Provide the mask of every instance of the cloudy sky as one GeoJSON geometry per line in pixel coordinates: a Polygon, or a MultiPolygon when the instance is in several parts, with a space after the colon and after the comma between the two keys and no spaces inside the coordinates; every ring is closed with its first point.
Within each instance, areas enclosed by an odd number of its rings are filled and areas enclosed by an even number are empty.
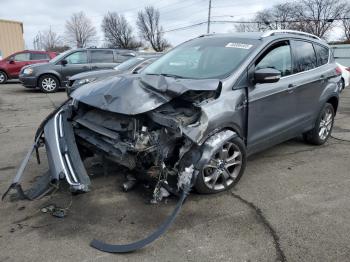
{"type": "MultiPolygon", "coordinates": [[[[0,18],[21,21],[24,23],[24,35],[27,49],[33,47],[32,41],[38,31],[45,31],[51,26],[52,30],[62,35],[64,34],[65,22],[71,15],[72,13],[82,11],[92,20],[98,32],[98,46],[103,44],[103,35],[101,31],[101,22],[104,15],[109,11],[114,11],[125,15],[129,22],[136,28],[135,23],[138,11],[148,5],[152,5],[159,9],[161,16],[161,23],[165,31],[206,21],[208,14],[208,0],[128,0],[23,0],[0,0],[0,18]]],[[[269,7],[284,0],[251,0],[247,1],[237,0],[212,0],[212,20],[238,20],[251,18],[256,12],[269,7]]],[[[190,38],[206,33],[206,24],[188,29],[168,32],[164,35],[171,43],[172,45],[176,45],[190,38]]],[[[213,24],[211,27],[211,32],[222,33],[233,31],[234,25],[227,23],[225,24],[213,24]]],[[[333,37],[334,39],[340,32],[334,32],[333,37]]]]}

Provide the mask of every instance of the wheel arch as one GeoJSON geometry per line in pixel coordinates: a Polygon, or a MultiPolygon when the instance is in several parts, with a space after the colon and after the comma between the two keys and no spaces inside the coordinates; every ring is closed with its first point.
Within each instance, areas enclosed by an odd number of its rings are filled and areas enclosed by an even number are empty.
{"type": "Polygon", "coordinates": [[[335,113],[336,115],[337,111],[339,103],[339,98],[335,96],[331,96],[333,97],[328,98],[326,102],[331,104],[333,107],[335,113]]]}
{"type": "Polygon", "coordinates": [[[9,75],[6,71],[5,69],[1,68],[0,67],[0,72],[4,73],[6,75],[7,79],[9,79],[9,75]]]}

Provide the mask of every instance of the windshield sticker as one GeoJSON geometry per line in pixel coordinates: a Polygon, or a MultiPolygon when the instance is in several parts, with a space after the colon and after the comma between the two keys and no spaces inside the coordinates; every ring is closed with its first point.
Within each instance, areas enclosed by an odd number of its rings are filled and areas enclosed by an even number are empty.
{"type": "Polygon", "coordinates": [[[228,43],[225,47],[236,48],[245,49],[249,49],[254,45],[249,44],[239,43],[228,43]]]}

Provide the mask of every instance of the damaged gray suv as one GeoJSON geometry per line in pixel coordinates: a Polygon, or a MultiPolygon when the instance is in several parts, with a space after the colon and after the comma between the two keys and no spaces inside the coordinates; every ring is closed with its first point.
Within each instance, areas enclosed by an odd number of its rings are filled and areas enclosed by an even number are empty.
{"type": "Polygon", "coordinates": [[[193,186],[199,193],[217,193],[233,187],[244,173],[247,156],[302,134],[307,142],[317,145],[325,144],[331,133],[335,115],[338,107],[340,74],[327,44],[316,36],[296,31],[270,31],[265,33],[245,33],[205,35],[184,43],[164,55],[145,69],[140,75],[127,74],[88,84],[72,93],[72,98],[51,114],[40,126],[36,134],[34,144],[20,168],[10,188],[15,188],[24,197],[32,199],[48,191],[50,186],[65,178],[73,192],[88,192],[90,187],[90,180],[83,163],[85,159],[98,155],[128,169],[134,180],[154,181],[154,199],[161,199],[165,192],[185,196],[193,186]],[[22,191],[19,181],[31,154],[41,146],[45,146],[50,170],[39,182],[37,188],[29,192],[22,191]]]}

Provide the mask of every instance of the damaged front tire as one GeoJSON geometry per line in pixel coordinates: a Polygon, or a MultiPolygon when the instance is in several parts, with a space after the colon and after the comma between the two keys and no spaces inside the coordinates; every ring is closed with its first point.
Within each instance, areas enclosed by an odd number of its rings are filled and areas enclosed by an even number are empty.
{"type": "Polygon", "coordinates": [[[246,151],[244,143],[233,131],[227,130],[218,133],[209,138],[203,145],[206,154],[205,161],[202,165],[201,171],[198,174],[195,186],[198,193],[202,193],[209,194],[221,192],[232,188],[239,180],[245,171],[246,163],[246,151]]]}

